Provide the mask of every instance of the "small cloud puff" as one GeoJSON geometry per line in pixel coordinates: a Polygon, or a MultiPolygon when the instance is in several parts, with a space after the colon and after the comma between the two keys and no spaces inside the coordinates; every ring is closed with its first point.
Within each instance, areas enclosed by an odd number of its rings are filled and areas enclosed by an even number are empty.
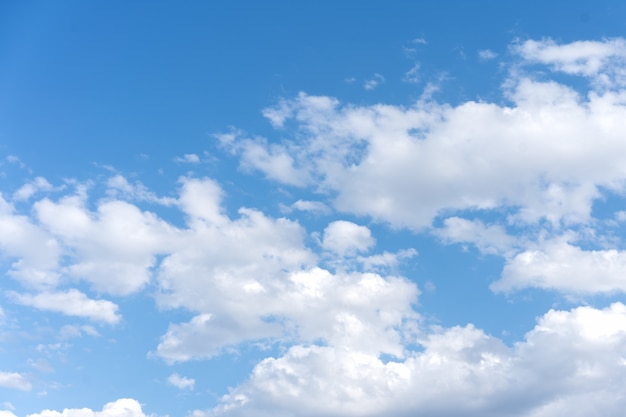
{"type": "Polygon", "coordinates": [[[176,373],[172,373],[168,378],[168,383],[182,390],[188,389],[193,390],[195,383],[195,379],[183,377],[176,373]]]}
{"type": "Polygon", "coordinates": [[[322,243],[322,247],[326,250],[337,254],[341,256],[353,255],[357,252],[367,252],[375,243],[375,239],[371,236],[371,232],[367,227],[358,225],[348,221],[336,221],[329,224],[324,231],[322,243]]]}
{"type": "Polygon", "coordinates": [[[373,77],[370,79],[365,81],[364,86],[363,86],[365,90],[371,90],[375,89],[379,85],[385,82],[385,79],[381,74],[375,73],[373,77]]]}
{"type": "Polygon", "coordinates": [[[182,163],[188,163],[195,164],[200,162],[200,157],[196,154],[193,153],[189,154],[185,154],[181,157],[177,157],[175,158],[175,162],[182,163]]]}
{"type": "Polygon", "coordinates": [[[481,61],[485,61],[495,59],[498,55],[498,54],[488,49],[484,49],[486,50],[482,50],[478,51],[478,56],[481,61]]]}

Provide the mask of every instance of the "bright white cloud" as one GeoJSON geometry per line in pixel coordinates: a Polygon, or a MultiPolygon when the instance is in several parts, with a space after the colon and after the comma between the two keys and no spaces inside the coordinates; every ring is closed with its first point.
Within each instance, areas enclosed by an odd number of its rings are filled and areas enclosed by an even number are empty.
{"type": "Polygon", "coordinates": [[[440,237],[447,243],[473,243],[481,252],[491,254],[504,254],[512,250],[516,243],[516,239],[506,233],[505,229],[500,225],[486,225],[482,222],[478,220],[469,220],[457,217],[451,217],[444,220],[442,228],[434,229],[434,234],[440,237]]]}
{"type": "Polygon", "coordinates": [[[14,200],[21,201],[27,200],[34,195],[37,191],[51,191],[54,189],[50,183],[46,179],[42,177],[37,177],[31,182],[25,184],[16,191],[13,195],[14,200]]]}
{"type": "Polygon", "coordinates": [[[67,246],[73,262],[64,268],[63,272],[77,279],[82,279],[90,283],[96,290],[118,295],[126,295],[141,289],[150,279],[150,269],[155,261],[155,255],[169,247],[170,239],[175,236],[170,226],[150,212],[143,212],[136,206],[120,200],[100,201],[96,212],[92,212],[85,207],[85,202],[75,196],[62,198],[58,203],[45,198],[35,204],[34,209],[40,223],[67,246]]]}
{"type": "Polygon", "coordinates": [[[141,404],[137,401],[129,398],[119,399],[113,402],[108,403],[103,407],[102,411],[94,411],[88,408],[72,409],[65,409],[61,412],[52,410],[45,410],[39,413],[30,414],[26,417],[147,417],[142,410],[141,404]]]}
{"type": "Polygon", "coordinates": [[[331,223],[325,228],[322,242],[322,246],[325,250],[333,252],[341,256],[353,255],[359,252],[366,252],[375,244],[375,240],[372,236],[370,231],[367,227],[358,225],[352,222],[339,220],[331,223]]]}
{"type": "Polygon", "coordinates": [[[353,347],[359,346],[369,352],[387,353],[399,356],[403,354],[401,329],[418,318],[412,307],[419,292],[415,286],[402,278],[381,276],[373,273],[334,273],[318,268],[310,270],[283,274],[275,273],[272,279],[259,282],[228,275],[217,275],[215,280],[200,280],[194,285],[195,291],[186,289],[184,294],[177,291],[174,295],[185,307],[203,312],[186,323],[170,325],[168,332],[163,337],[155,353],[169,362],[176,362],[218,355],[224,347],[236,345],[242,342],[271,338],[289,341],[305,340],[314,341],[324,340],[331,345],[353,347]]]}
{"type": "Polygon", "coordinates": [[[296,210],[313,212],[323,214],[328,214],[331,210],[327,205],[320,201],[297,200],[292,206],[296,210]]]}
{"type": "Polygon", "coordinates": [[[527,61],[550,65],[555,70],[570,74],[586,76],[590,78],[598,85],[605,88],[610,87],[615,84],[622,86],[626,85],[626,71],[624,67],[626,63],[626,40],[621,38],[607,39],[600,41],[579,41],[566,44],[558,44],[553,40],[548,38],[539,41],[528,40],[513,47],[514,51],[520,54],[527,61]]]}
{"type": "Polygon", "coordinates": [[[4,255],[15,260],[7,274],[33,288],[44,288],[56,285],[59,279],[57,270],[58,266],[58,258],[62,252],[57,240],[47,232],[38,227],[26,216],[15,213],[14,208],[0,194],[0,250],[4,255]]]}
{"type": "Polygon", "coordinates": [[[168,383],[182,390],[190,389],[191,391],[194,387],[196,381],[192,378],[183,377],[176,373],[172,373],[168,378],[168,383]]]}
{"type": "Polygon", "coordinates": [[[538,320],[536,327],[526,334],[525,340],[511,347],[471,326],[436,329],[421,339],[423,351],[410,353],[404,360],[384,362],[375,356],[352,350],[327,346],[294,346],[279,358],[267,358],[256,366],[249,380],[222,398],[222,404],[210,412],[196,414],[216,416],[243,416],[253,414],[263,416],[377,416],[422,414],[432,416],[499,415],[532,416],[553,416],[556,411],[580,417],[597,414],[617,417],[621,414],[626,401],[619,393],[626,378],[626,306],[618,303],[601,310],[582,306],[569,311],[550,311],[538,320]]]}
{"type": "Polygon", "coordinates": [[[509,292],[513,290],[528,287],[534,287],[560,291],[571,294],[626,292],[626,278],[623,273],[626,269],[626,252],[614,249],[598,250],[585,250],[570,243],[565,239],[556,239],[539,244],[538,248],[524,251],[508,260],[503,270],[501,279],[491,285],[492,290],[500,292],[509,292]]]}
{"type": "Polygon", "coordinates": [[[28,379],[23,375],[19,373],[15,372],[8,372],[0,371],[0,387],[7,388],[16,389],[24,391],[30,391],[32,388],[32,386],[28,379]]]}
{"type": "Polygon", "coordinates": [[[33,295],[31,294],[20,294],[13,292],[9,293],[12,300],[20,304],[33,307],[42,310],[56,312],[70,316],[87,318],[94,321],[99,321],[111,324],[118,323],[121,317],[118,314],[118,306],[112,302],[107,300],[94,300],[89,298],[83,293],[75,289],[71,289],[63,292],[46,292],[33,295]]]}
{"type": "MultiPolygon", "coordinates": [[[[365,106],[341,105],[332,98],[300,95],[284,106],[290,109],[289,117],[295,124],[289,140],[271,146],[279,148],[298,178],[314,178],[321,184],[318,188],[336,193],[335,208],[360,215],[369,215],[377,220],[418,230],[431,224],[439,214],[465,210],[511,210],[515,220],[531,224],[545,219],[556,225],[588,222],[592,204],[601,194],[600,189],[621,191],[626,181],[626,144],[622,136],[622,122],[626,117],[626,92],[619,90],[591,93],[585,98],[565,85],[518,77],[510,79],[505,92],[513,103],[508,106],[484,102],[464,102],[455,107],[430,101],[420,101],[411,107],[384,105],[365,106]]],[[[235,145],[248,165],[278,179],[264,164],[246,156],[246,150],[272,152],[264,140],[248,140],[235,145]]]]}

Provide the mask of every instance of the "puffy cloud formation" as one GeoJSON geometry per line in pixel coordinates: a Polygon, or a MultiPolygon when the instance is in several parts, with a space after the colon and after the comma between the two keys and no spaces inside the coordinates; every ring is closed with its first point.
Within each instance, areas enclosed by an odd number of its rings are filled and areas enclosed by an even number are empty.
{"type": "Polygon", "coordinates": [[[50,410],[45,410],[40,413],[30,414],[26,417],[147,417],[143,412],[140,403],[134,399],[124,398],[106,404],[101,411],[94,411],[88,408],[74,409],[64,409],[62,412],[50,410]]]}
{"type": "Polygon", "coordinates": [[[193,389],[196,381],[192,378],[188,378],[181,376],[176,373],[172,373],[168,378],[168,383],[182,390],[189,389],[193,389]]]}
{"type": "Polygon", "coordinates": [[[568,311],[551,310],[539,319],[534,329],[527,333],[525,339],[511,347],[471,326],[435,329],[421,338],[422,351],[409,352],[403,360],[385,362],[378,357],[358,350],[329,346],[294,346],[280,358],[267,358],[256,366],[249,380],[222,398],[222,405],[206,413],[196,412],[196,416],[243,416],[253,414],[261,416],[398,416],[425,415],[434,416],[503,415],[535,417],[566,414],[576,416],[597,415],[620,416],[626,403],[621,388],[626,381],[626,305],[616,303],[604,309],[581,307],[568,311]]]}
{"type": "MultiPolygon", "coordinates": [[[[111,300],[151,289],[160,309],[183,309],[192,318],[170,324],[152,353],[169,363],[211,358],[241,344],[259,342],[279,347],[277,355],[260,360],[246,381],[233,388],[214,409],[193,412],[193,416],[414,416],[510,415],[527,417],[621,415],[626,405],[622,391],[626,377],[626,307],[619,302],[605,308],[584,307],[548,311],[520,342],[510,345],[472,325],[428,328],[416,308],[420,291],[414,282],[393,272],[393,265],[418,253],[413,249],[371,254],[376,242],[370,228],[339,218],[341,213],[417,233],[425,231],[446,243],[473,244],[481,253],[500,256],[504,266],[500,278],[490,285],[495,294],[533,287],[573,294],[626,292],[623,275],[626,262],[620,238],[600,239],[595,229],[614,227],[594,214],[594,203],[607,196],[624,194],[626,182],[624,40],[562,44],[549,40],[519,42],[511,48],[517,62],[504,86],[505,103],[470,101],[451,106],[424,96],[412,106],[342,104],[336,98],[303,94],[283,100],[263,113],[286,140],[278,142],[258,137],[248,138],[239,131],[219,136],[221,146],[239,157],[244,170],[262,172],[268,179],[316,194],[298,197],[287,209],[335,216],[316,230],[307,230],[297,221],[243,206],[231,214],[225,209],[223,187],[211,178],[182,177],[176,197],[161,197],[117,174],[108,180],[102,197],[93,202],[84,184],[70,192],[38,178],[8,196],[0,196],[0,251],[7,260],[7,274],[20,289],[6,292],[8,301],[41,310],[108,324],[120,322],[123,311],[111,300]],[[529,72],[533,65],[588,78],[592,84],[586,93],[529,72]],[[144,203],[166,207],[180,217],[173,221],[145,208],[144,203]]],[[[136,400],[124,399],[107,404],[102,411],[71,409],[30,415],[74,417],[144,416],[136,400]]],[[[0,386],[27,390],[32,387],[23,374],[0,372],[0,386]]],[[[167,382],[181,389],[191,389],[197,380],[172,373],[167,382]]],[[[98,333],[91,327],[65,327],[63,338],[98,333]]],[[[183,160],[197,162],[191,153],[183,160]]]]}
{"type": "Polygon", "coordinates": [[[17,389],[20,390],[27,391],[31,390],[32,386],[31,384],[25,376],[19,373],[15,372],[6,372],[0,371],[0,387],[17,389]]]}
{"type": "MultiPolygon", "coordinates": [[[[528,223],[546,220],[555,224],[574,224],[589,221],[593,201],[601,195],[600,189],[622,191],[626,178],[626,143],[619,128],[626,116],[626,94],[618,84],[612,83],[609,89],[594,91],[584,95],[565,85],[550,81],[541,81],[519,72],[510,76],[505,92],[510,101],[509,105],[471,101],[452,106],[422,99],[410,107],[377,104],[370,106],[342,105],[336,98],[301,94],[265,112],[272,123],[291,132],[292,139],[270,144],[264,139],[233,138],[227,145],[240,155],[244,166],[263,172],[271,179],[294,185],[314,184],[337,195],[333,205],[340,210],[371,217],[398,226],[420,229],[431,225],[434,218],[446,211],[510,209],[516,220],[528,223]],[[283,161],[280,175],[256,157],[260,153],[271,154],[283,161]]],[[[527,41],[513,49],[525,60],[553,65],[571,72],[598,77],[620,68],[613,59],[622,59],[623,40],[577,44],[559,45],[546,41],[527,41]]]]}
{"type": "Polygon", "coordinates": [[[341,256],[350,255],[360,252],[366,252],[375,242],[368,227],[358,225],[347,221],[335,221],[328,225],[324,231],[322,243],[322,247],[326,250],[332,251],[341,256]]]}

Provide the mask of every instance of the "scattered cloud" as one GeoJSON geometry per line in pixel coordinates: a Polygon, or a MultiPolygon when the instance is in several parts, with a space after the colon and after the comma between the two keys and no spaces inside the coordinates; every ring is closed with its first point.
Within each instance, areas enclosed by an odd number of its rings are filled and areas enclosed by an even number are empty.
{"type": "Polygon", "coordinates": [[[183,377],[176,373],[172,373],[168,378],[168,383],[182,390],[193,390],[195,384],[195,380],[193,378],[189,378],[183,377]]]}
{"type": "Polygon", "coordinates": [[[196,164],[200,162],[200,158],[197,154],[191,153],[189,154],[185,154],[181,157],[177,157],[176,156],[175,161],[181,163],[185,163],[196,164]]]}
{"type": "Polygon", "coordinates": [[[403,81],[414,84],[419,83],[421,79],[419,71],[420,71],[420,64],[416,63],[410,70],[406,72],[404,76],[403,81]]]}
{"type": "Polygon", "coordinates": [[[142,410],[141,404],[136,400],[128,398],[124,398],[106,404],[101,411],[94,411],[88,408],[74,409],[65,409],[61,412],[52,410],[45,410],[40,413],[29,414],[27,417],[147,417],[142,410]]]}
{"type": "Polygon", "coordinates": [[[85,294],[75,289],[71,289],[63,292],[46,292],[33,295],[31,294],[21,294],[14,292],[9,293],[11,299],[15,302],[24,305],[33,307],[37,309],[61,313],[70,316],[87,318],[91,320],[111,324],[118,323],[121,317],[118,314],[118,306],[110,301],[89,299],[85,294]]]}
{"type": "Polygon", "coordinates": [[[487,61],[495,59],[498,55],[498,54],[491,50],[487,49],[483,50],[479,50],[478,52],[478,56],[481,61],[487,61]]]}
{"type": "Polygon", "coordinates": [[[562,413],[581,417],[592,414],[619,415],[626,402],[620,394],[621,385],[625,380],[623,355],[626,344],[626,305],[616,303],[604,309],[581,307],[568,311],[551,310],[539,319],[534,329],[527,333],[524,340],[510,347],[470,325],[436,329],[421,338],[422,351],[409,353],[402,360],[385,362],[376,356],[359,351],[331,346],[292,346],[282,357],[265,359],[256,366],[248,380],[223,397],[218,407],[208,412],[198,411],[198,416],[243,416],[261,410],[268,415],[279,417],[293,415],[294,410],[306,410],[298,415],[408,416],[418,412],[435,416],[498,415],[551,416],[562,413]],[[607,386],[607,378],[615,382],[607,386]]]}
{"type": "Polygon", "coordinates": [[[0,387],[7,388],[15,389],[25,391],[29,391],[32,389],[32,385],[25,376],[19,373],[15,372],[8,372],[0,371],[0,387]]]}
{"type": "Polygon", "coordinates": [[[333,252],[340,256],[345,256],[354,255],[358,252],[367,252],[375,243],[375,239],[371,236],[371,232],[367,227],[358,225],[348,221],[334,221],[327,226],[324,231],[323,238],[321,243],[324,250],[333,252]]]}
{"type": "Polygon", "coordinates": [[[381,84],[385,82],[385,78],[381,75],[375,72],[374,77],[370,79],[365,81],[363,86],[365,90],[372,90],[376,88],[381,84]]]}

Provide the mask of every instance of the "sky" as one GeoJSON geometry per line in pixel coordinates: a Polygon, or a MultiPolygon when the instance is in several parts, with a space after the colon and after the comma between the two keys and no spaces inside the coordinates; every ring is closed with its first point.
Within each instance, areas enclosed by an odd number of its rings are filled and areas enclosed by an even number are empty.
{"type": "Polygon", "coordinates": [[[430,2],[386,1],[89,2],[4,1],[0,12],[0,417],[285,417],[622,416],[626,403],[626,4],[620,1],[430,2]]]}

